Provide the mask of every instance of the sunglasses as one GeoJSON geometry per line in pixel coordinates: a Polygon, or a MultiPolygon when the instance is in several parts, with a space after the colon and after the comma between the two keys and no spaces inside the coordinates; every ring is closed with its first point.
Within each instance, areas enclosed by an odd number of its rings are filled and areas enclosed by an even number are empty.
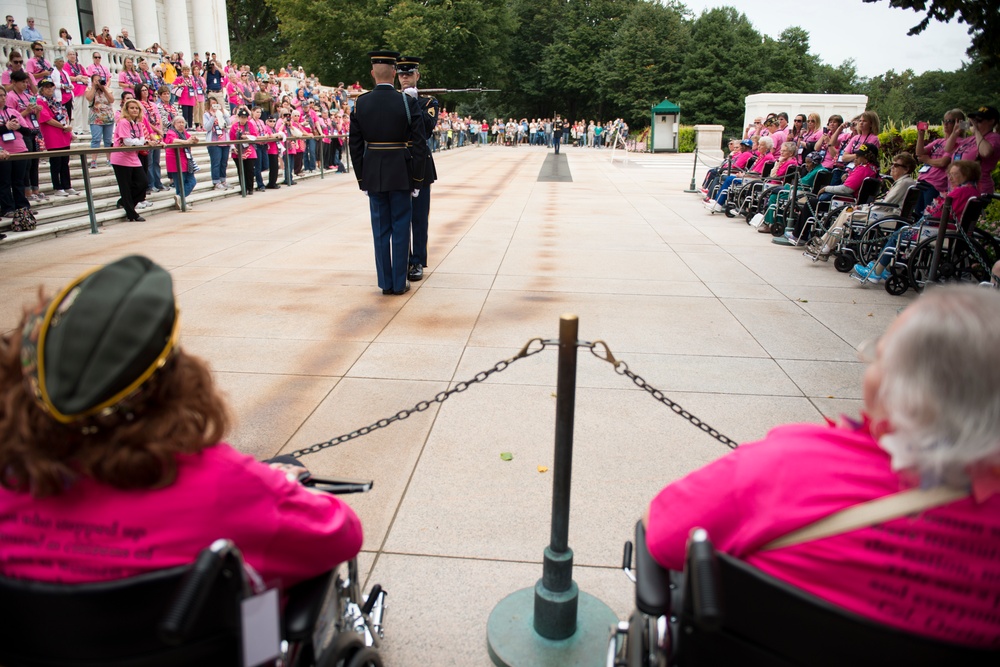
{"type": "Polygon", "coordinates": [[[95,55],[94,54],[93,59],[97,60],[101,60],[103,58],[99,55],[95,55]]]}
{"type": "Polygon", "coordinates": [[[23,60],[12,60],[11,63],[14,64],[22,64],[23,62],[23,60]]]}
{"type": "Polygon", "coordinates": [[[906,165],[898,163],[892,163],[891,167],[896,167],[903,168],[903,169],[907,168],[906,165]]]}
{"type": "Polygon", "coordinates": [[[44,48],[40,47],[39,48],[35,48],[32,50],[36,52],[40,52],[44,51],[44,48]]]}

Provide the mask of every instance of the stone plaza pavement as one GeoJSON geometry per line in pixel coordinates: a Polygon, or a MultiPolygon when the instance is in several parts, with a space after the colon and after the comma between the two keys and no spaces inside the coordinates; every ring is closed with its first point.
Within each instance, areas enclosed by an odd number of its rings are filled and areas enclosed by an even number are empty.
{"type": "MultiPolygon", "coordinates": [[[[738,442],[761,437],[774,425],[858,412],[862,370],[853,347],[881,332],[911,297],[892,297],[879,287],[865,289],[826,263],[810,263],[798,250],[776,246],[741,220],[706,213],[698,196],[682,192],[690,184],[692,155],[635,155],[627,163],[607,150],[564,148],[562,167],[572,181],[539,182],[547,151],[541,148],[476,147],[436,154],[440,180],[433,188],[428,271],[405,296],[383,296],[376,285],[367,201],[351,176],[329,176],[243,200],[232,198],[136,223],[110,225],[97,237],[84,232],[0,250],[0,331],[11,331],[40,283],[51,291],[87,268],[132,253],[144,253],[172,271],[181,309],[183,346],[208,359],[239,421],[229,441],[261,459],[321,441],[398,413],[513,355],[530,337],[557,338],[560,314],[578,314],[581,340],[604,339],[617,358],[693,413],[738,442]]],[[[304,459],[317,474],[375,479],[371,494],[345,497],[364,520],[365,540],[361,563],[368,584],[378,581],[389,591],[384,654],[389,665],[487,665],[486,626],[489,612],[508,593],[535,585],[549,536],[557,354],[549,348],[404,421],[304,459]]],[[[570,540],[578,585],[626,617],[633,588],[619,570],[623,543],[654,493],[670,481],[726,453],[727,449],[671,412],[584,349],[579,358],[570,540]]]]}

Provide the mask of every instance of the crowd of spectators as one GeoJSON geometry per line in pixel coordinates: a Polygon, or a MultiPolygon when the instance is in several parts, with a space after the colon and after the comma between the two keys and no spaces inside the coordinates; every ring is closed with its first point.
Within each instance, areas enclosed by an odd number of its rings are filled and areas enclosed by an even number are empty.
{"type": "Polygon", "coordinates": [[[823,128],[816,113],[796,115],[791,125],[785,112],[758,118],[745,129],[742,140],[734,137],[729,141],[730,154],[719,168],[708,170],[702,188],[706,208],[712,213],[727,210],[727,199],[746,181],[765,181],[764,195],[751,222],[761,233],[770,233],[777,193],[787,171],[798,168],[800,190],[807,190],[820,172],[830,171],[830,184],[818,190],[816,202],[829,202],[832,210],[828,229],[807,226],[814,209],[800,205],[794,224],[784,235],[791,246],[806,245],[808,258],[826,260],[836,249],[836,243],[852,221],[862,220],[873,223],[898,211],[910,186],[918,187],[919,197],[911,215],[918,224],[911,230],[893,234],[876,260],[855,266],[853,273],[863,284],[883,282],[890,276],[889,266],[901,242],[914,242],[936,235],[946,198],[950,198],[952,220],[960,219],[970,199],[995,192],[992,174],[1000,158],[1000,115],[995,107],[984,106],[968,113],[954,108],[943,115],[940,137],[932,139],[928,122],[919,122],[914,153],[882,146],[879,137],[880,120],[873,111],[865,111],[849,121],[832,114],[823,128]],[[880,195],[873,205],[856,206],[854,201],[867,178],[880,181],[880,195]],[[880,155],[889,165],[886,174],[880,174],[880,155]]]}
{"type": "MultiPolygon", "coordinates": [[[[490,144],[515,147],[522,145],[553,147],[554,118],[515,119],[509,117],[507,121],[496,117],[491,124],[487,119],[475,120],[470,117],[460,118],[455,114],[448,116],[443,112],[440,118],[432,150],[461,146],[468,143],[482,145],[490,144]]],[[[562,140],[563,144],[584,147],[601,148],[609,144],[616,128],[622,128],[627,137],[627,127],[621,119],[605,122],[581,120],[565,124],[562,140]]]]}

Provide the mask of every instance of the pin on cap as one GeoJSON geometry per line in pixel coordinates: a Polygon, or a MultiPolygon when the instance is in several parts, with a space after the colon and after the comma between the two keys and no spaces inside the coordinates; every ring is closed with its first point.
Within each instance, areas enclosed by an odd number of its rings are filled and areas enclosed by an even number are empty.
{"type": "Polygon", "coordinates": [[[396,71],[399,73],[410,73],[414,71],[417,71],[422,60],[422,58],[411,56],[400,56],[396,64],[396,71]]]}

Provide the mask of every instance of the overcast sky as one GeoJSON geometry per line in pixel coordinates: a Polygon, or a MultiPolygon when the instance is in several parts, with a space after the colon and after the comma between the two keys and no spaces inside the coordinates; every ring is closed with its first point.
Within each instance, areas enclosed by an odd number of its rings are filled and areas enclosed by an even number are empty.
{"type": "Polygon", "coordinates": [[[888,0],[868,5],[859,0],[734,0],[727,2],[712,0],[680,0],[698,16],[707,8],[730,6],[745,14],[758,32],[777,38],[784,29],[790,26],[799,26],[810,34],[810,51],[827,64],[838,66],[846,59],[854,57],[858,74],[865,77],[877,76],[891,69],[900,72],[910,68],[917,74],[930,70],[953,71],[968,59],[965,52],[969,45],[968,26],[954,21],[948,24],[932,21],[924,32],[915,36],[907,36],[908,30],[922,20],[924,13],[890,7],[888,0]]]}

